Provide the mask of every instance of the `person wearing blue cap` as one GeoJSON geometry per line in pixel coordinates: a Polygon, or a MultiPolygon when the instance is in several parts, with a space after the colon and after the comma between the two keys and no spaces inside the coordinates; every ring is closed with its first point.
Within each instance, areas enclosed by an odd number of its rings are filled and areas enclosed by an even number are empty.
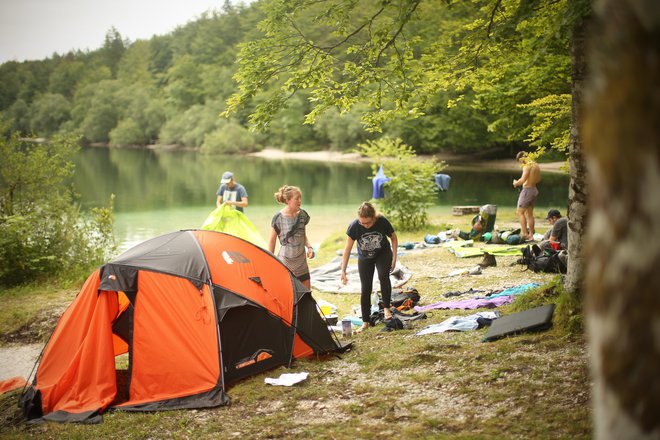
{"type": "Polygon", "coordinates": [[[239,211],[243,212],[244,208],[248,206],[248,195],[244,186],[236,182],[234,174],[230,171],[227,171],[223,173],[220,186],[216,193],[217,197],[216,206],[219,207],[224,203],[225,204],[234,206],[239,211]]]}

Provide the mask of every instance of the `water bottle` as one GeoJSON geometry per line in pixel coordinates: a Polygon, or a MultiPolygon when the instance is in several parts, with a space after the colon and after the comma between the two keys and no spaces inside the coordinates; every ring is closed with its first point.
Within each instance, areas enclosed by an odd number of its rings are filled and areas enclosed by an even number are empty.
{"type": "Polygon", "coordinates": [[[352,322],[350,318],[344,318],[342,321],[342,332],[344,337],[350,337],[352,334],[352,322]]]}
{"type": "Polygon", "coordinates": [[[371,313],[377,313],[379,310],[379,296],[377,291],[373,291],[371,297],[371,313]]]}

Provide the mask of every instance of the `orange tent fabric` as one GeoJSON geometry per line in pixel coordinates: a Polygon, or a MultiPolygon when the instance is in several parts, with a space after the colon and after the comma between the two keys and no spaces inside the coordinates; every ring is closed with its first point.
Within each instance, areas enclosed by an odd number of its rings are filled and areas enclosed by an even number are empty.
{"type": "Polygon", "coordinates": [[[132,411],[151,411],[165,409],[210,407],[229,404],[226,387],[239,380],[281,365],[289,365],[296,358],[345,349],[329,331],[310,293],[273,254],[238,237],[212,231],[188,230],[163,235],[140,244],[99,268],[90,275],[76,298],[61,317],[42,355],[34,382],[20,398],[25,417],[58,421],[99,422],[104,411],[113,408],[132,411]]]}
{"type": "Polygon", "coordinates": [[[20,388],[25,387],[28,383],[25,378],[18,376],[1,381],[0,382],[0,395],[10,391],[20,388]]]}

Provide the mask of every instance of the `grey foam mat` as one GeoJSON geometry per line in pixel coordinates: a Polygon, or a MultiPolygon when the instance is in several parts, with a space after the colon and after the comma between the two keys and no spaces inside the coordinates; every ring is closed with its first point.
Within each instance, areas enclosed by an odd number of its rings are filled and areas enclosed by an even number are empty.
{"type": "Polygon", "coordinates": [[[515,334],[527,331],[538,331],[545,330],[551,327],[552,323],[552,318],[555,306],[554,304],[548,304],[537,307],[521,312],[501,317],[494,320],[483,340],[485,342],[493,341],[508,335],[515,334]]]}

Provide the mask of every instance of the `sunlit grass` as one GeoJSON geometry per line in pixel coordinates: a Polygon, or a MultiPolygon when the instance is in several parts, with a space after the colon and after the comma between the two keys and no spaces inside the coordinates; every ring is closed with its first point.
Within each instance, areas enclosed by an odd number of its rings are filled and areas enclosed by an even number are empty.
{"type": "MultiPolygon", "coordinates": [[[[509,337],[490,343],[480,342],[487,330],[422,336],[415,336],[416,330],[454,315],[469,314],[473,311],[437,310],[429,313],[426,320],[417,321],[413,329],[387,333],[380,331],[380,326],[352,337],[354,348],[344,355],[297,360],[291,370],[283,367],[245,379],[227,389],[232,404],[221,408],[148,413],[108,412],[100,425],[45,424],[35,425],[8,421],[15,412],[17,397],[0,396],[0,413],[4,422],[0,425],[0,438],[145,438],[193,438],[198,439],[233,438],[279,438],[350,439],[391,437],[428,439],[573,438],[591,438],[591,427],[589,378],[584,341],[578,337],[568,337],[556,326],[549,331],[509,337]],[[309,373],[308,380],[293,387],[276,387],[264,384],[264,378],[301,370],[309,373]]],[[[452,268],[475,264],[475,259],[458,259],[441,248],[402,252],[400,259],[415,273],[409,284],[419,289],[424,305],[441,300],[445,291],[519,284],[531,279],[557,285],[553,275],[531,273],[515,266],[515,257],[498,258],[498,268],[488,268],[483,275],[472,277],[444,277],[452,268]]],[[[33,320],[46,307],[65,307],[78,290],[61,290],[44,285],[1,292],[0,324],[4,335],[33,320]]],[[[436,233],[446,227],[469,228],[470,218],[445,212],[431,215],[432,226],[419,231],[400,233],[400,241],[421,241],[426,233],[436,233]]],[[[343,246],[347,222],[342,218],[322,241],[317,259],[309,261],[312,267],[331,260],[343,246]]],[[[557,301],[559,297],[539,288],[514,305],[499,309],[504,314],[549,301],[557,301]]],[[[359,295],[313,292],[313,296],[335,304],[341,317],[359,302],[359,295]]],[[[505,209],[498,213],[498,224],[515,225],[515,212],[505,209]]],[[[118,369],[126,366],[126,357],[117,359],[118,369]]]]}

